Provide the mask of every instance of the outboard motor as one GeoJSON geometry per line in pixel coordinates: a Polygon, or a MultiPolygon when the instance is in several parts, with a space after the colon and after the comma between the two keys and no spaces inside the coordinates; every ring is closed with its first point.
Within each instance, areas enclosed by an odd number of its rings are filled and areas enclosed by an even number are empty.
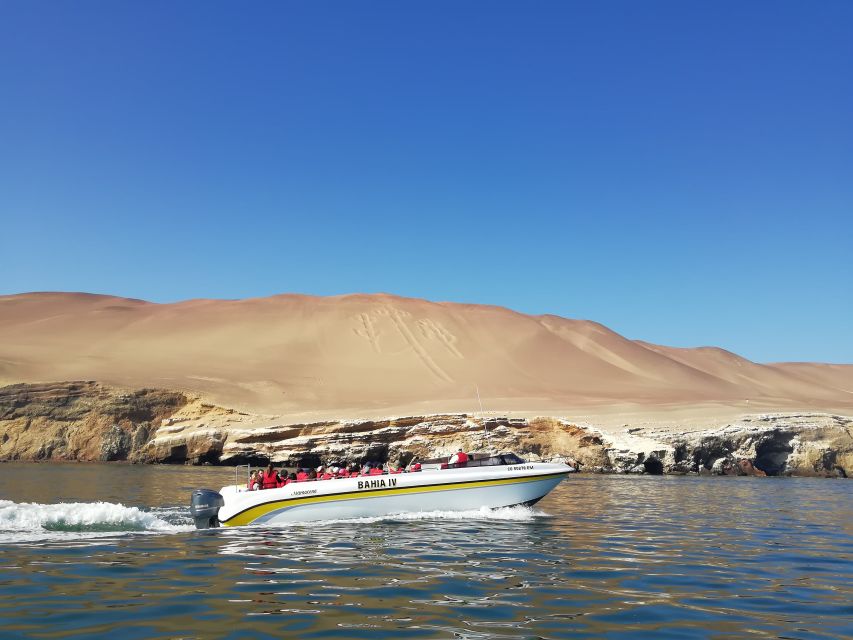
{"type": "Polygon", "coordinates": [[[197,529],[203,529],[219,527],[218,512],[220,507],[224,506],[224,500],[221,494],[215,491],[207,489],[197,489],[192,492],[190,510],[197,529]]]}

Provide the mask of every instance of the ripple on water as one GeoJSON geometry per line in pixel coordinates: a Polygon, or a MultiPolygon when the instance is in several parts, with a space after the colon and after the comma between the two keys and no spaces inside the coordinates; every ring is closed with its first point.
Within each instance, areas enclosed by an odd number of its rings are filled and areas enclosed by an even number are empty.
{"type": "Polygon", "coordinates": [[[203,637],[397,638],[666,637],[680,638],[747,637],[835,638],[853,636],[853,532],[842,523],[853,521],[853,507],[847,483],[748,479],[744,482],[709,479],[574,477],[563,484],[535,510],[430,514],[294,526],[190,531],[186,509],[171,502],[145,509],[111,503],[102,522],[114,517],[116,530],[51,530],[50,525],[64,508],[65,523],[85,520],[71,508],[27,507],[24,498],[0,503],[40,517],[33,530],[0,527],[0,620],[4,635],[52,638],[114,636],[119,628],[122,638],[203,637]]]}

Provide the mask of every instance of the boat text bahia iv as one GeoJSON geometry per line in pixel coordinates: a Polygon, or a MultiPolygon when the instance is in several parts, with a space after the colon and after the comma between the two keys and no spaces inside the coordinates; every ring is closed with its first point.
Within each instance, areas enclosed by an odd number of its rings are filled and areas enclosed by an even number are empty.
{"type": "Polygon", "coordinates": [[[375,517],[409,512],[454,511],[536,504],[574,470],[563,463],[526,462],[514,454],[489,456],[475,456],[464,462],[448,464],[447,459],[425,461],[421,464],[410,466],[407,472],[358,476],[321,481],[301,481],[266,490],[252,490],[245,486],[231,485],[222,488],[220,493],[205,489],[195,490],[192,495],[191,510],[197,528],[259,524],[274,524],[305,521],[375,517]]]}

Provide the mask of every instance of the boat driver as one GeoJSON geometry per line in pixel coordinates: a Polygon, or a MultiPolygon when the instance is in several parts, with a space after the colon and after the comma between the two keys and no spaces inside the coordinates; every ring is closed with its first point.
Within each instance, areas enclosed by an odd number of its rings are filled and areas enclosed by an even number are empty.
{"type": "Polygon", "coordinates": [[[450,457],[448,464],[452,465],[456,465],[459,467],[465,467],[469,459],[468,455],[460,448],[457,452],[450,457]]]}

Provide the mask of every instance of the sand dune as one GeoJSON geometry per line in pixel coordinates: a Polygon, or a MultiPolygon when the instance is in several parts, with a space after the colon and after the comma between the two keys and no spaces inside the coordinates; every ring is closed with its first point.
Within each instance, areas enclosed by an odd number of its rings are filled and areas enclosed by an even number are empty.
{"type": "Polygon", "coordinates": [[[194,300],[172,304],[77,293],[35,293],[0,297],[0,379],[3,383],[91,379],[119,385],[173,388],[196,391],[218,403],[251,411],[287,415],[320,414],[337,416],[477,409],[474,386],[478,386],[487,409],[498,411],[553,412],[572,408],[659,407],[711,404],[789,409],[844,410],[853,407],[853,366],[804,363],[760,365],[718,348],[679,349],[629,340],[597,323],[550,316],[529,316],[499,307],[432,302],[386,295],[351,295],[326,298],[294,295],[242,300],[194,300]]]}

